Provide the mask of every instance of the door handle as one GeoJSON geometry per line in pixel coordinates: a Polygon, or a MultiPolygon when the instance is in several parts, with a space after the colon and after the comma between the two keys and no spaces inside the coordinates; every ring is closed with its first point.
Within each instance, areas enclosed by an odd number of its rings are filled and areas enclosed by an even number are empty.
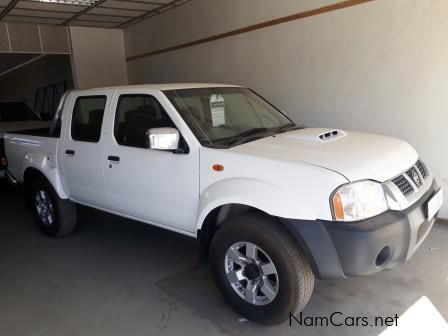
{"type": "Polygon", "coordinates": [[[118,163],[120,160],[121,159],[117,156],[108,156],[108,160],[114,162],[118,163]]]}
{"type": "Polygon", "coordinates": [[[75,151],[73,150],[67,150],[66,149],[65,154],[69,156],[74,156],[75,155],[75,151]]]}

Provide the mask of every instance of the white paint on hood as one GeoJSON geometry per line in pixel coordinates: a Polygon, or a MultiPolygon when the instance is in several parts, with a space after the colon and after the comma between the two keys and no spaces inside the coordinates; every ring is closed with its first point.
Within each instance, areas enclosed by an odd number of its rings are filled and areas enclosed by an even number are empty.
{"type": "Polygon", "coordinates": [[[340,136],[331,141],[322,142],[319,138],[321,134],[333,130],[318,128],[308,128],[306,129],[293,131],[265,138],[234,147],[230,150],[248,155],[253,155],[278,160],[298,161],[333,170],[345,176],[348,180],[353,181],[368,179],[384,182],[402,173],[416,162],[418,158],[417,152],[407,143],[401,140],[384,136],[365,133],[351,132],[344,132],[344,136],[340,136]]]}

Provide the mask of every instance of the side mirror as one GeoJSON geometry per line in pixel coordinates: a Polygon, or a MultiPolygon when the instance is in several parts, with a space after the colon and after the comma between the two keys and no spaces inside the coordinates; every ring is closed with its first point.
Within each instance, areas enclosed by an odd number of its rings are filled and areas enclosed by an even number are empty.
{"type": "Polygon", "coordinates": [[[148,142],[149,148],[159,150],[170,150],[174,151],[178,149],[180,136],[178,129],[167,127],[162,127],[160,128],[152,128],[147,131],[148,142]]]}

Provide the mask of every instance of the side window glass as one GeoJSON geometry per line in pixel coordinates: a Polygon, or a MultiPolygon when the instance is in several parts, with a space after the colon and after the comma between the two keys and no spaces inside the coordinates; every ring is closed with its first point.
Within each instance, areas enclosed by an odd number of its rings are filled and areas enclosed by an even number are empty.
{"type": "Polygon", "coordinates": [[[149,128],[170,127],[176,127],[157,99],[152,96],[146,95],[121,95],[118,101],[115,119],[114,133],[117,143],[121,145],[126,146],[145,148],[147,147],[147,132],[149,128]]]}
{"type": "Polygon", "coordinates": [[[73,140],[89,142],[99,142],[100,138],[104,112],[107,96],[85,96],[83,97],[78,97],[75,103],[72,119],[71,132],[72,138],[73,140]]]}

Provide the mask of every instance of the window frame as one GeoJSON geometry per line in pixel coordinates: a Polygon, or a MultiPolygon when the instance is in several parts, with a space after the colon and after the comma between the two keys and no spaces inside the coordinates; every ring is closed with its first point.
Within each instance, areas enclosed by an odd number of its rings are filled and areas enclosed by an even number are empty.
{"type": "Polygon", "coordinates": [[[116,99],[116,103],[115,110],[113,118],[113,138],[116,144],[120,146],[133,148],[146,149],[151,149],[148,147],[144,147],[126,144],[121,143],[117,138],[117,133],[119,122],[117,122],[118,116],[118,111],[120,104],[122,98],[135,97],[149,97],[155,99],[159,105],[163,112],[171,121],[172,125],[178,130],[180,135],[180,139],[179,143],[181,144],[183,139],[182,135],[179,130],[179,129],[173,119],[166,110],[166,109],[160,101],[155,95],[148,93],[120,93],[116,99]]]}
{"type": "Polygon", "coordinates": [[[77,96],[75,100],[72,109],[72,111],[70,129],[70,137],[73,141],[80,142],[95,143],[99,143],[101,140],[102,135],[102,131],[105,121],[105,114],[108,101],[108,96],[104,94],[99,94],[95,95],[83,95],[77,96]],[[103,98],[105,99],[102,118],[101,123],[100,131],[98,140],[94,141],[95,140],[77,139],[73,137],[74,121],[75,111],[76,105],[80,99],[84,99],[82,98],[103,98]]]}

